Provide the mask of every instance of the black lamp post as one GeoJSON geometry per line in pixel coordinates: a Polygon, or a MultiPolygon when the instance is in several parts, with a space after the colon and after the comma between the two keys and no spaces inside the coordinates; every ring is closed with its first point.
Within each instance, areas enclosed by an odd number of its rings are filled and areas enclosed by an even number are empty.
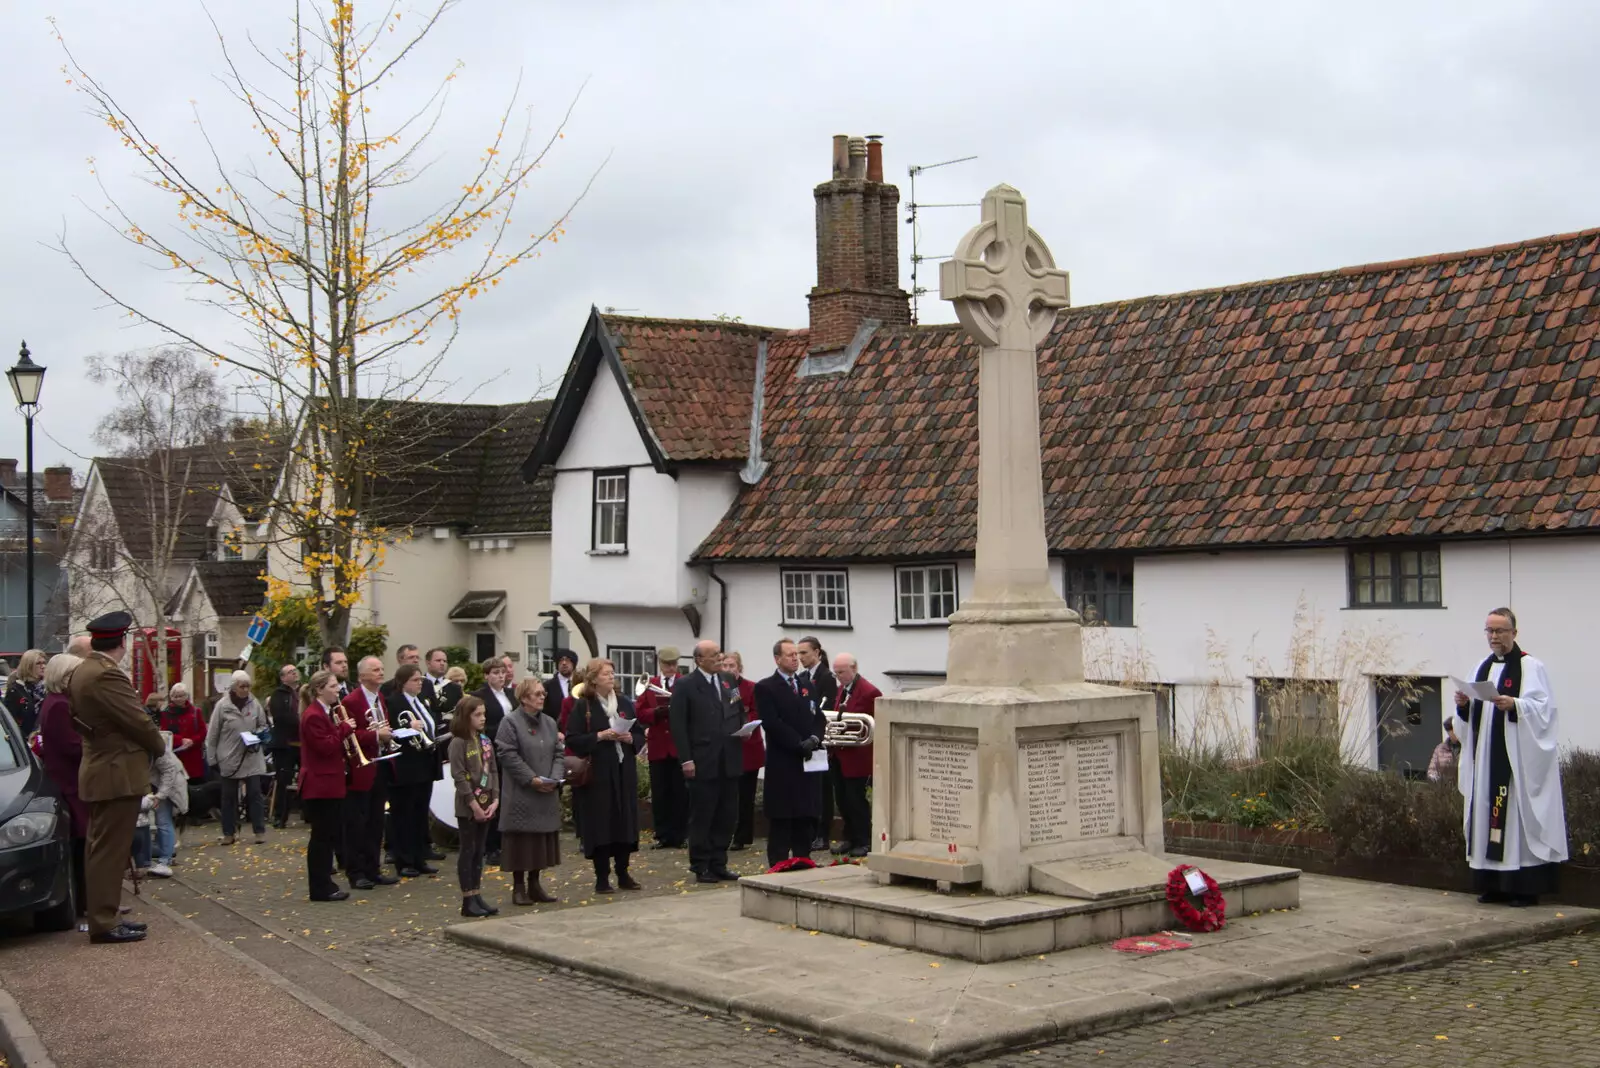
{"type": "Polygon", "coordinates": [[[26,428],[26,547],[27,649],[35,648],[35,559],[34,530],[35,524],[33,454],[33,421],[39,407],[39,399],[46,368],[32,362],[30,353],[24,340],[21,346],[18,363],[7,372],[20,412],[24,415],[26,428]]]}
{"type": "Polygon", "coordinates": [[[559,637],[559,625],[560,611],[552,609],[540,612],[539,616],[549,619],[551,660],[552,668],[555,668],[557,654],[556,650],[559,637]]]}

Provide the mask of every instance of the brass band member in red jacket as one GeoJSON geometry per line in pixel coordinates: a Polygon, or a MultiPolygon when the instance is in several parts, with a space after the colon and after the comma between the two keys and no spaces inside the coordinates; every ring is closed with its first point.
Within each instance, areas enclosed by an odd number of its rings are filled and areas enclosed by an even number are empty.
{"type": "Polygon", "coordinates": [[[315,901],[339,901],[350,896],[333,881],[334,855],[343,834],[342,806],[347,793],[347,756],[353,743],[351,722],[332,710],[339,706],[339,679],[329,670],[317,671],[301,690],[299,791],[303,814],[311,830],[306,856],[310,900],[315,901]]]}

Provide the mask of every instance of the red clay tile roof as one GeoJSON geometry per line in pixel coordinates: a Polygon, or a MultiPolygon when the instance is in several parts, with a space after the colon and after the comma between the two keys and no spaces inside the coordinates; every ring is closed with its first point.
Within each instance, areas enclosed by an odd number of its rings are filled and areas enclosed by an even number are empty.
{"type": "Polygon", "coordinates": [[[728,322],[659,319],[606,315],[601,318],[628,378],[628,386],[664,458],[670,462],[719,461],[738,463],[746,459],[757,341],[773,332],[768,328],[728,322]]]}
{"type": "MultiPolygon", "coordinates": [[[[1063,313],[1040,352],[1041,410],[1048,542],[1052,551],[1177,549],[1583,530],[1600,523],[1600,235],[1600,229],[1493,248],[1206,291],[1076,308],[1063,313]]],[[[849,374],[795,379],[792,368],[804,350],[803,334],[775,342],[770,348],[762,451],[774,466],[756,486],[747,488],[697,552],[701,559],[839,559],[970,553],[976,516],[976,349],[955,326],[879,331],[849,374]]]]}

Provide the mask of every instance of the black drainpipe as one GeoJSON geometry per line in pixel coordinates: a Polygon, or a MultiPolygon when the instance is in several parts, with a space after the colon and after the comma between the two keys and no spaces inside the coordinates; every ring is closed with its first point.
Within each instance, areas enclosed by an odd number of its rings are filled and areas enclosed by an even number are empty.
{"type": "Polygon", "coordinates": [[[726,653],[727,649],[727,619],[728,597],[726,583],[717,575],[714,563],[708,565],[708,575],[711,580],[717,583],[720,589],[719,600],[719,649],[726,653]]]}

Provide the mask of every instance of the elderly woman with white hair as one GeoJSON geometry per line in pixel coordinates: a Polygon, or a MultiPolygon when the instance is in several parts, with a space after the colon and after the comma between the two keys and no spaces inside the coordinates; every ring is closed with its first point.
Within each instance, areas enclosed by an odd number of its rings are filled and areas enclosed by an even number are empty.
{"type": "Polygon", "coordinates": [[[220,697],[211,714],[205,745],[207,759],[218,771],[222,783],[221,816],[223,845],[234,845],[238,813],[238,794],[241,782],[245,788],[247,809],[257,845],[266,840],[264,800],[260,783],[267,770],[261,737],[267,726],[264,709],[251,693],[252,679],[248,672],[240,670],[232,673],[228,690],[220,697]]]}

